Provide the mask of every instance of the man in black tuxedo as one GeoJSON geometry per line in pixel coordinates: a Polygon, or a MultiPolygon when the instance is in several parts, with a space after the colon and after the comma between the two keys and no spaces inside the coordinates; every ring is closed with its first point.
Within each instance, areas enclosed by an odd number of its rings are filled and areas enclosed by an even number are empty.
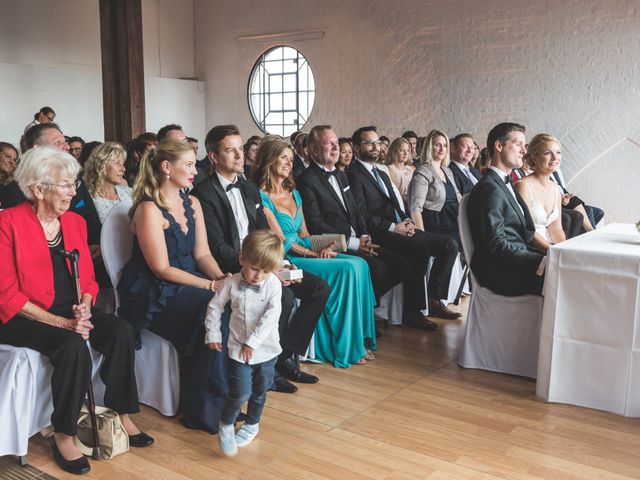
{"type": "Polygon", "coordinates": [[[473,187],[482,177],[481,171],[469,164],[473,158],[475,150],[475,144],[472,136],[466,132],[455,136],[451,142],[451,159],[450,168],[453,174],[455,183],[462,196],[470,191],[473,187]]]}
{"type": "Polygon", "coordinates": [[[401,197],[384,171],[378,169],[375,164],[379,156],[379,140],[376,127],[371,126],[358,129],[353,135],[353,148],[357,158],[348,170],[349,181],[357,204],[364,207],[368,230],[371,234],[373,241],[405,258],[411,264],[411,273],[405,280],[405,323],[424,329],[436,329],[437,325],[419,313],[426,305],[424,278],[430,256],[435,257],[428,284],[429,300],[428,306],[430,315],[448,319],[458,319],[461,315],[445,307],[439,299],[447,298],[452,268],[457,258],[458,248],[456,241],[444,235],[418,230],[404,210],[401,197]]]}
{"type": "Polygon", "coordinates": [[[363,213],[353,198],[346,173],[334,168],[339,156],[339,145],[337,136],[329,125],[320,125],[312,128],[307,138],[308,151],[312,164],[295,180],[302,199],[306,225],[311,234],[340,233],[345,235],[348,245],[347,253],[363,258],[368,263],[377,302],[385,292],[409,277],[411,267],[408,261],[391,251],[371,243],[363,213]]]}
{"type": "MultiPolygon", "coordinates": [[[[216,170],[204,181],[194,188],[193,193],[201,202],[211,252],[223,271],[234,273],[240,271],[239,254],[242,240],[252,230],[268,228],[259,193],[256,187],[242,177],[244,164],[243,143],[238,130],[234,125],[215,126],[207,135],[205,142],[208,155],[216,170]]],[[[282,352],[278,359],[277,370],[291,380],[302,383],[316,383],[318,378],[300,370],[298,355],[304,355],[330,292],[330,288],[323,279],[304,271],[304,279],[295,283],[283,282],[283,307],[279,327],[282,352]],[[301,303],[295,314],[291,316],[294,298],[300,299],[301,303]]],[[[292,393],[298,389],[277,374],[276,379],[277,390],[292,393]]]]}
{"type": "Polygon", "coordinates": [[[521,167],[526,150],[525,127],[514,123],[501,123],[488,132],[487,147],[491,162],[487,172],[471,191],[467,209],[471,233],[475,248],[470,266],[480,284],[499,295],[514,296],[542,293],[544,268],[546,264],[545,255],[528,245],[536,231],[526,204],[514,189],[511,182],[511,170],[521,167]]]}

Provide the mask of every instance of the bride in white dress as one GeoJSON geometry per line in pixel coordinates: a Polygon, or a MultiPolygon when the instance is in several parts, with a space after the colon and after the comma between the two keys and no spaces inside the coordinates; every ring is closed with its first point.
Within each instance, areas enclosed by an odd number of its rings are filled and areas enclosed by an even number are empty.
{"type": "Polygon", "coordinates": [[[516,189],[527,205],[531,214],[536,229],[536,233],[531,244],[545,253],[551,245],[565,240],[565,235],[561,224],[562,192],[559,186],[551,180],[552,173],[559,167],[561,159],[561,143],[554,137],[547,134],[538,134],[531,139],[528,146],[528,152],[525,158],[533,172],[519,181],[516,185],[516,189]]]}

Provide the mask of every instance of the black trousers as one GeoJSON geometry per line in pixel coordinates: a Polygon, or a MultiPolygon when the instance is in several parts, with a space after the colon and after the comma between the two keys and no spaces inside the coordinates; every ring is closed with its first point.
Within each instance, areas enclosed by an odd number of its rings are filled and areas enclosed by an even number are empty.
{"type": "Polygon", "coordinates": [[[384,248],[379,248],[376,250],[377,256],[369,256],[359,251],[348,251],[347,254],[357,256],[365,260],[369,266],[373,288],[376,299],[376,304],[379,304],[380,298],[392,288],[408,279],[411,274],[411,264],[404,258],[391,250],[384,248]]]}
{"type": "Polygon", "coordinates": [[[321,278],[305,271],[301,283],[293,283],[287,287],[282,289],[282,311],[279,321],[280,344],[283,349],[283,355],[289,355],[293,352],[303,356],[307,349],[317,323],[322,313],[331,290],[328,284],[321,278]],[[299,307],[293,315],[291,315],[295,298],[298,298],[301,302],[299,307]]]}
{"type": "MultiPolygon", "coordinates": [[[[23,317],[17,316],[0,327],[0,342],[14,346],[34,349],[49,358],[53,366],[51,385],[54,410],[51,419],[54,431],[70,435],[76,435],[78,415],[87,392],[92,372],[92,364],[91,355],[85,341],[80,334],[23,317]]],[[[105,406],[122,414],[137,413],[139,408],[134,366],[134,337],[133,328],[124,320],[93,308],[91,320],[94,326],[89,338],[91,345],[105,357],[100,370],[100,376],[106,387],[104,401],[105,406]]]]}
{"type": "Polygon", "coordinates": [[[373,241],[403,257],[411,265],[410,275],[405,278],[405,307],[413,310],[426,308],[426,301],[424,289],[424,276],[426,272],[429,257],[435,257],[434,263],[431,270],[428,285],[429,297],[437,299],[447,298],[452,269],[458,255],[458,246],[455,240],[445,235],[417,230],[413,237],[406,237],[390,232],[379,232],[372,235],[373,241]]]}
{"type": "Polygon", "coordinates": [[[583,230],[583,217],[582,213],[572,209],[562,208],[562,212],[561,221],[563,230],[567,239],[572,238],[581,234],[583,230]]]}

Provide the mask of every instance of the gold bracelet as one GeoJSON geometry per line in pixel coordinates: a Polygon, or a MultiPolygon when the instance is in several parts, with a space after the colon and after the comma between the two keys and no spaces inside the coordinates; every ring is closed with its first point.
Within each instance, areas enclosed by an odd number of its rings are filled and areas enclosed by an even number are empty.
{"type": "Polygon", "coordinates": [[[213,292],[215,292],[215,280],[212,280],[210,286],[210,290],[213,292]]]}

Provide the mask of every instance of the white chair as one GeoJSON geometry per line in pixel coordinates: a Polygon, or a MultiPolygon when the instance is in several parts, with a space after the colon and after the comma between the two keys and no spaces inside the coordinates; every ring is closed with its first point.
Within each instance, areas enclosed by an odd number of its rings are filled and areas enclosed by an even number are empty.
{"type": "MultiPolygon", "coordinates": [[[[136,351],[135,369],[139,401],[156,409],[165,416],[173,416],[177,414],[179,403],[180,385],[179,364],[177,352],[171,343],[147,330],[143,330],[141,334],[142,348],[136,351]]],[[[119,305],[119,300],[116,289],[123,267],[131,255],[133,240],[128,212],[131,207],[131,200],[125,200],[113,207],[107,216],[102,226],[101,241],[101,250],[105,266],[115,291],[116,312],[119,305]]]]}
{"type": "Polygon", "coordinates": [[[404,308],[403,304],[404,296],[404,288],[403,283],[400,283],[384,294],[380,299],[380,304],[375,310],[375,316],[383,319],[390,325],[398,325],[402,324],[403,314],[404,308]]]}
{"type": "MultiPolygon", "coordinates": [[[[543,298],[535,295],[527,295],[516,297],[509,297],[498,295],[480,285],[471,270],[472,292],[468,310],[465,337],[458,364],[465,368],[474,368],[536,378],[543,298]]],[[[461,240],[466,259],[472,259],[474,248],[467,215],[468,194],[461,198],[458,219],[461,240]]]]}
{"type": "MultiPolygon", "coordinates": [[[[25,466],[29,438],[50,425],[53,409],[51,387],[51,377],[53,370],[49,359],[32,349],[0,344],[0,416],[2,423],[0,430],[0,456],[13,455],[20,457],[20,464],[25,466]]],[[[98,374],[103,358],[99,352],[92,349],[93,371],[92,379],[96,404],[103,405],[105,387],[98,374]]]]}

